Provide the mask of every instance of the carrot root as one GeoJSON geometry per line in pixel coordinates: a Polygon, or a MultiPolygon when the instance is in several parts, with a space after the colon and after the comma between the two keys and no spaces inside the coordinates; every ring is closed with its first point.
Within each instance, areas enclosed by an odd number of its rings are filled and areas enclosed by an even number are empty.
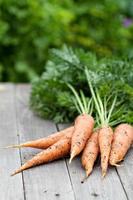
{"type": "Polygon", "coordinates": [[[115,166],[118,163],[124,159],[124,157],[126,154],[128,150],[132,144],[133,138],[133,127],[131,125],[127,124],[119,124],[121,125],[117,126],[114,132],[114,135],[112,145],[110,156],[109,162],[110,164],[115,166]]]}
{"type": "Polygon", "coordinates": [[[43,150],[43,151],[39,153],[31,159],[28,161],[13,173],[10,175],[12,176],[17,174],[25,170],[38,165],[50,162],[56,160],[65,156],[69,154],[71,145],[71,142],[72,132],[70,132],[69,135],[65,136],[58,141],[50,147],[45,150],[43,150]]]}
{"type": "Polygon", "coordinates": [[[82,166],[85,168],[86,172],[86,176],[88,177],[91,173],[93,169],[94,164],[97,158],[99,151],[99,146],[98,142],[99,130],[95,130],[97,131],[93,132],[91,136],[87,142],[85,147],[83,151],[82,157],[81,158],[82,166]]]}
{"type": "Polygon", "coordinates": [[[81,114],[83,115],[80,115],[76,118],[74,127],[73,136],[72,134],[71,149],[70,159],[69,163],[71,163],[72,159],[76,156],[81,153],[84,148],[86,143],[88,139],[91,135],[93,130],[94,125],[94,121],[93,117],[89,116],[91,115],[85,114],[81,114]]]}
{"type": "Polygon", "coordinates": [[[25,170],[25,166],[23,165],[20,169],[16,170],[14,170],[16,171],[12,173],[11,176],[13,176],[25,170]]]}
{"type": "Polygon", "coordinates": [[[106,170],[103,170],[102,173],[102,177],[103,179],[106,175],[106,170]]]}
{"type": "Polygon", "coordinates": [[[101,156],[101,163],[102,173],[102,177],[106,177],[105,176],[107,172],[109,159],[111,148],[111,146],[113,138],[113,132],[111,128],[107,126],[103,127],[99,130],[99,144],[101,156]]]}
{"type": "Polygon", "coordinates": [[[55,133],[49,136],[42,138],[36,140],[28,141],[27,142],[16,145],[11,145],[4,148],[16,148],[27,147],[41,149],[45,149],[57,142],[59,140],[66,135],[73,131],[74,127],[73,126],[68,128],[67,128],[61,131],[55,133]]]}
{"type": "Polygon", "coordinates": [[[86,177],[88,177],[92,172],[93,168],[91,167],[87,169],[86,170],[86,177]]]}
{"type": "Polygon", "coordinates": [[[69,163],[70,165],[73,159],[76,155],[76,152],[74,150],[71,154],[69,161],[69,163]]]}
{"type": "Polygon", "coordinates": [[[69,164],[71,164],[72,160],[74,157],[75,156],[71,154],[71,156],[69,160],[69,164]]]}
{"type": "Polygon", "coordinates": [[[83,183],[87,180],[88,176],[92,173],[93,168],[86,170],[86,176],[82,179],[81,183],[83,183]]]}
{"type": "Polygon", "coordinates": [[[19,145],[12,145],[4,147],[3,146],[4,149],[13,148],[20,148],[24,146],[21,144],[17,144],[19,145]]]}
{"type": "Polygon", "coordinates": [[[112,166],[119,167],[123,166],[121,165],[123,164],[114,164],[116,163],[112,164],[112,166]]]}

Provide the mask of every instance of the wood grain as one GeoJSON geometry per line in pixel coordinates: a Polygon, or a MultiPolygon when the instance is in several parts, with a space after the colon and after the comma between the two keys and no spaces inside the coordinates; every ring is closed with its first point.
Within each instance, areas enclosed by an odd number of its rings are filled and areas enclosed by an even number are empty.
{"type": "MultiPolygon", "coordinates": [[[[25,185],[25,191],[26,199],[29,200],[34,200],[32,199],[39,200],[54,200],[58,198],[59,199],[66,200],[71,199],[69,200],[74,200],[74,196],[73,191],[71,186],[67,169],[66,164],[64,160],[60,160],[52,163],[47,164],[36,167],[23,172],[24,181],[25,185]]],[[[17,117],[18,129],[20,138],[20,142],[22,142],[46,136],[52,133],[57,131],[56,127],[54,123],[46,120],[43,120],[33,114],[29,109],[28,103],[29,95],[29,88],[26,87],[28,86],[21,85],[16,87],[16,99],[17,113],[17,117]]],[[[22,163],[23,163],[39,151],[40,150],[28,149],[22,149],[21,152],[22,163]]]]}
{"type": "Polygon", "coordinates": [[[127,154],[123,162],[122,162],[120,167],[117,167],[117,171],[119,176],[124,189],[126,193],[129,200],[132,200],[133,198],[133,148],[131,148],[127,154]]]}
{"type": "MultiPolygon", "coordinates": [[[[75,158],[69,166],[68,159],[64,159],[30,169],[13,177],[10,177],[11,172],[18,168],[20,165],[40,151],[41,150],[30,149],[6,149],[0,148],[0,200],[58,200],[56,199],[65,200],[132,200],[133,194],[133,156],[133,148],[131,148],[121,166],[116,168],[112,167],[109,168],[107,175],[103,180],[101,176],[100,162],[97,162],[91,175],[83,184],[81,182],[85,175],[85,172],[82,168],[80,158],[75,158]]],[[[15,144],[29,140],[35,139],[46,136],[57,131],[56,125],[50,121],[41,119],[33,114],[33,113],[29,108],[29,98],[30,86],[22,84],[17,86],[10,84],[1,84],[3,89],[0,92],[0,147],[4,147],[8,145],[15,144]]],[[[63,129],[68,126],[59,124],[57,129],[63,129]]]]}
{"type": "MultiPolygon", "coordinates": [[[[0,199],[3,200],[12,200],[10,199],[17,200],[24,200],[24,193],[23,188],[22,175],[20,174],[16,177],[11,177],[10,175],[16,167],[20,165],[20,161],[19,150],[9,149],[0,149],[0,199]]],[[[18,143],[17,131],[16,122],[15,105],[15,101],[14,86],[11,84],[5,84],[3,85],[3,89],[4,90],[0,91],[0,147],[4,147],[11,144],[18,143]]]]}

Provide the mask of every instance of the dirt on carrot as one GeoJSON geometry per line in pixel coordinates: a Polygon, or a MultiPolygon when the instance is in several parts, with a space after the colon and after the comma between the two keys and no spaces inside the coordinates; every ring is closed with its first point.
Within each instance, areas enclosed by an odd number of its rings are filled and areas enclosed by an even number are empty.
{"type": "Polygon", "coordinates": [[[118,163],[124,159],[124,157],[126,154],[128,150],[132,144],[133,140],[133,127],[131,125],[127,124],[119,124],[121,125],[117,126],[114,132],[113,142],[112,145],[110,157],[109,162],[112,165],[117,166],[117,162],[118,163]]]}
{"type": "Polygon", "coordinates": [[[72,159],[79,154],[80,154],[80,153],[84,148],[87,141],[91,135],[94,127],[94,120],[92,116],[87,114],[82,114],[78,116],[75,121],[73,134],[72,137],[71,148],[71,152],[70,163],[72,159]]]}
{"type": "Polygon", "coordinates": [[[99,144],[101,156],[101,162],[102,174],[103,178],[106,174],[108,166],[109,159],[111,148],[111,146],[113,138],[113,129],[112,131],[111,127],[107,126],[103,127],[99,130],[99,144]]]}
{"type": "Polygon", "coordinates": [[[113,98],[111,105],[110,103],[110,99],[112,96],[109,97],[105,96],[104,99],[102,99],[99,92],[96,88],[94,89],[90,81],[89,72],[86,67],[86,69],[85,71],[89,87],[95,104],[95,108],[97,112],[97,115],[96,115],[98,126],[100,127],[98,139],[99,141],[100,152],[101,156],[101,160],[102,176],[104,177],[106,174],[108,167],[109,158],[111,149],[111,146],[113,138],[113,131],[110,126],[110,124],[118,123],[117,120],[111,119],[112,115],[114,109],[116,104],[117,97],[115,94],[114,100],[113,98]]]}
{"type": "Polygon", "coordinates": [[[99,130],[97,130],[93,132],[90,138],[87,142],[85,147],[83,151],[81,159],[82,165],[85,168],[86,172],[86,177],[88,177],[91,173],[93,169],[94,164],[97,158],[99,151],[99,145],[98,140],[99,130]]]}
{"type": "Polygon", "coordinates": [[[39,153],[31,159],[28,161],[12,174],[12,176],[25,170],[30,168],[41,164],[50,162],[56,160],[65,156],[69,154],[71,145],[71,141],[72,133],[71,131],[67,136],[62,137],[61,139],[51,146],[45,150],[43,150],[43,151],[39,153]]]}
{"type": "Polygon", "coordinates": [[[63,136],[68,135],[69,135],[69,133],[73,132],[74,128],[73,126],[68,128],[67,128],[51,135],[46,137],[35,140],[29,141],[18,145],[14,145],[6,147],[7,148],[16,148],[27,147],[41,149],[45,149],[52,145],[62,138],[63,136]]]}

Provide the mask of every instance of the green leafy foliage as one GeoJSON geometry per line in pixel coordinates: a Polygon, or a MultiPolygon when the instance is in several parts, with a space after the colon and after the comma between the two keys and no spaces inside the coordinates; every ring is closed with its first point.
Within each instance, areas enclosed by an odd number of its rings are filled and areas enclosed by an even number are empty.
{"type": "MultiPolygon", "coordinates": [[[[48,48],[60,47],[65,43],[74,47],[82,47],[87,50],[90,50],[100,56],[106,56],[110,57],[114,54],[118,56],[128,55],[132,56],[133,52],[133,39],[132,35],[133,29],[133,21],[132,0],[102,0],[100,1],[96,0],[90,1],[86,0],[82,1],[66,0],[61,1],[55,0],[49,0],[45,1],[41,0],[25,0],[21,1],[13,0],[0,0],[0,81],[11,81],[18,82],[31,80],[43,71],[43,67],[48,57],[48,48]]],[[[72,58],[75,60],[69,60],[67,61],[77,63],[80,58],[78,54],[78,58],[72,58]]]]}
{"type": "Polygon", "coordinates": [[[90,92],[84,71],[86,66],[89,72],[89,79],[94,87],[98,89],[100,95],[102,100],[106,97],[110,97],[109,107],[112,101],[117,94],[117,100],[116,107],[121,109],[115,110],[113,115],[114,119],[119,118],[126,122],[133,123],[133,103],[132,105],[133,97],[133,59],[120,60],[116,58],[109,59],[109,58],[98,58],[93,54],[85,51],[81,49],[73,49],[65,46],[60,50],[52,49],[48,62],[46,63],[45,70],[41,77],[34,81],[32,85],[32,89],[31,93],[30,102],[31,107],[36,113],[45,118],[51,119],[57,122],[66,122],[71,121],[75,118],[78,113],[73,103],[73,97],[72,93],[66,84],[70,84],[79,91],[81,89],[84,93],[86,97],[91,97],[90,92]]]}

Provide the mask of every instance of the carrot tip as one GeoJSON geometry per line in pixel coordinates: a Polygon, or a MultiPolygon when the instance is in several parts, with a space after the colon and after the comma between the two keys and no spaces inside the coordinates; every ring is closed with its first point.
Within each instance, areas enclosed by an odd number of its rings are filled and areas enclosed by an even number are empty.
{"type": "Polygon", "coordinates": [[[103,179],[106,175],[106,172],[102,172],[102,177],[103,179]]]}
{"type": "Polygon", "coordinates": [[[69,164],[71,164],[72,158],[69,159],[69,164]]]}
{"type": "Polygon", "coordinates": [[[119,164],[114,164],[116,163],[113,164],[113,163],[110,165],[117,167],[123,166],[119,164]]]}
{"type": "Polygon", "coordinates": [[[75,155],[72,153],[69,160],[69,164],[71,164],[71,162],[73,159],[75,155]]]}
{"type": "Polygon", "coordinates": [[[90,174],[91,174],[92,170],[86,170],[86,176],[82,179],[81,183],[84,183],[87,179],[90,174]]]}
{"type": "Polygon", "coordinates": [[[20,148],[22,146],[20,145],[11,145],[9,146],[3,147],[4,149],[13,148],[20,148]]]}
{"type": "Polygon", "coordinates": [[[13,176],[17,174],[17,172],[14,172],[10,175],[13,176]]]}
{"type": "Polygon", "coordinates": [[[83,183],[87,180],[88,176],[85,176],[81,181],[81,183],[83,183]]]}
{"type": "Polygon", "coordinates": [[[10,175],[13,176],[23,171],[20,169],[19,169],[15,171],[10,175]]]}
{"type": "Polygon", "coordinates": [[[90,170],[86,170],[86,177],[87,177],[91,174],[92,170],[93,169],[88,169],[90,170]]]}
{"type": "Polygon", "coordinates": [[[105,178],[106,174],[105,172],[103,175],[102,173],[102,178],[105,178]]]}

